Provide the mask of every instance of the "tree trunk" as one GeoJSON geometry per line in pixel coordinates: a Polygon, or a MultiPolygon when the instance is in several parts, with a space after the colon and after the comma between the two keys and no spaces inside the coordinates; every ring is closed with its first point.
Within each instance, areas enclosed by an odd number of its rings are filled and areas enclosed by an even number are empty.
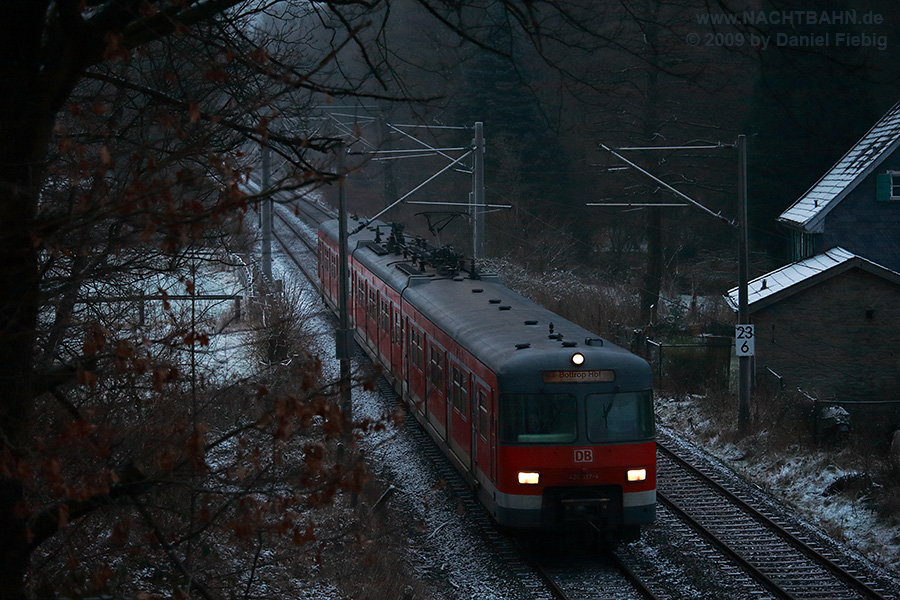
{"type": "Polygon", "coordinates": [[[0,599],[24,598],[23,583],[30,553],[24,499],[24,487],[19,470],[20,462],[29,452],[32,405],[32,381],[39,282],[36,251],[33,237],[38,185],[41,163],[36,161],[38,154],[28,149],[39,140],[47,141],[47,135],[39,137],[19,126],[20,135],[6,136],[0,152],[0,337],[0,445],[0,540],[0,599]]]}
{"type": "Polygon", "coordinates": [[[42,39],[47,10],[46,3],[28,0],[12,2],[0,24],[0,80],[7,83],[0,87],[0,541],[0,600],[25,598],[24,581],[32,548],[28,528],[28,507],[24,505],[27,470],[22,468],[24,459],[35,459],[31,446],[36,325],[39,308],[39,233],[36,223],[39,197],[49,143],[58,111],[82,71],[77,63],[79,51],[61,54],[58,61],[46,63],[49,43],[65,44],[67,36],[48,42],[42,39]]]}

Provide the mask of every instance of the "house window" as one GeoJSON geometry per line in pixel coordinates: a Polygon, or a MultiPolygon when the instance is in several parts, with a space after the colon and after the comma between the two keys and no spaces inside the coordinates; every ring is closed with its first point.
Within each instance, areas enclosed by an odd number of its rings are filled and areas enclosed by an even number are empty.
{"type": "Polygon", "coordinates": [[[813,234],[798,230],[791,230],[791,247],[792,261],[796,262],[814,256],[817,252],[818,242],[822,234],[813,234]]]}
{"type": "Polygon", "coordinates": [[[876,179],[876,200],[881,201],[900,201],[900,171],[888,171],[887,173],[879,174],[876,179]]]}

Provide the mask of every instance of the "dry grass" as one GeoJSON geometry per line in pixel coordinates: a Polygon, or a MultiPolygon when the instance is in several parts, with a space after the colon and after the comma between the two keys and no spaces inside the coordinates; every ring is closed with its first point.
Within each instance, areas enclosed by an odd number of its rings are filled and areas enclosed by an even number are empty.
{"type": "Polygon", "coordinates": [[[338,515],[342,520],[352,516],[358,526],[353,536],[330,543],[323,544],[319,552],[320,563],[319,576],[332,583],[344,598],[375,600],[409,600],[439,596],[440,582],[428,581],[416,575],[422,566],[414,564],[416,535],[413,525],[405,519],[407,512],[403,505],[404,499],[385,492],[391,488],[382,481],[372,480],[362,491],[355,506],[338,515]]]}
{"type": "Polygon", "coordinates": [[[887,458],[886,444],[874,443],[872,437],[852,430],[849,438],[825,442],[820,429],[817,443],[811,402],[804,396],[797,394],[780,394],[773,396],[753,396],[751,428],[743,435],[737,429],[737,399],[729,393],[669,398],[663,392],[656,404],[659,423],[680,433],[724,461],[743,476],[771,492],[817,523],[818,527],[833,538],[849,543],[895,573],[900,550],[900,479],[887,458]]]}

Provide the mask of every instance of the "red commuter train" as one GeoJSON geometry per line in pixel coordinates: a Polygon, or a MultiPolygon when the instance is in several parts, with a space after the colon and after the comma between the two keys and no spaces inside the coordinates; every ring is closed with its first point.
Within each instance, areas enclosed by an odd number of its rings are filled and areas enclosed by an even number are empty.
{"type": "MultiPolygon", "coordinates": [[[[480,500],[499,525],[514,528],[563,530],[591,525],[607,538],[633,540],[640,535],[640,525],[654,521],[656,502],[656,458],[651,369],[646,361],[568,321],[503,286],[496,275],[478,274],[473,266],[447,248],[432,248],[421,239],[407,240],[395,226],[376,221],[364,226],[351,220],[349,228],[350,320],[357,340],[379,364],[430,435],[474,487],[480,500]]],[[[318,231],[319,275],[325,300],[335,310],[338,302],[338,221],[323,222],[318,231]]]]}

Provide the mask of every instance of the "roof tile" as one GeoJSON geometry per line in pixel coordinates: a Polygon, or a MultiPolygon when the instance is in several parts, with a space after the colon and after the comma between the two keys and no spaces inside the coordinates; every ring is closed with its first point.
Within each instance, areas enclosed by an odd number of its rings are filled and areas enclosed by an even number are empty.
{"type": "Polygon", "coordinates": [[[869,132],[834,165],[825,175],[788,209],[781,214],[778,220],[784,222],[809,229],[818,221],[818,217],[832,208],[832,204],[838,202],[900,144],[900,102],[897,102],[869,132]]]}

